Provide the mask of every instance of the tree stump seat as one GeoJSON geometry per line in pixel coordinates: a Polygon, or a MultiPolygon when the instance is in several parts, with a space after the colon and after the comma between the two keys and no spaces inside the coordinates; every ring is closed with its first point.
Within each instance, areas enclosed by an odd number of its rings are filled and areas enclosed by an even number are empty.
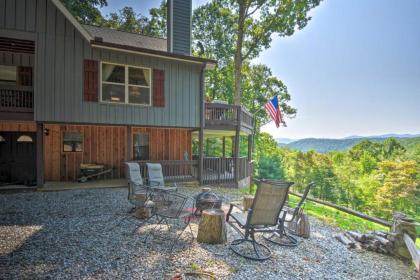
{"type": "Polygon", "coordinates": [[[227,239],[227,234],[224,211],[217,209],[207,209],[202,212],[202,215],[198,230],[197,241],[201,243],[214,244],[222,244],[226,243],[227,239]]]}

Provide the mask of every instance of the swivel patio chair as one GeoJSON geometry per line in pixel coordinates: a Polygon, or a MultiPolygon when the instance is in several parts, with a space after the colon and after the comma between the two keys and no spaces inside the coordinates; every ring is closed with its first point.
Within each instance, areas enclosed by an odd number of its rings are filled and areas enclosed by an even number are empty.
{"type": "Polygon", "coordinates": [[[162,165],[159,163],[146,163],[147,167],[148,175],[148,184],[152,187],[160,188],[164,188],[167,191],[176,191],[177,189],[178,188],[174,187],[165,186],[165,183],[162,169],[162,165]]]}
{"type": "MultiPolygon", "coordinates": [[[[310,182],[305,188],[304,192],[299,202],[298,203],[295,208],[291,208],[287,207],[289,209],[285,210],[287,213],[285,219],[285,223],[296,223],[298,218],[298,214],[301,212],[308,195],[311,189],[315,187],[315,182],[310,182]]],[[[287,230],[292,233],[294,232],[287,228],[287,230]]]]}
{"type": "Polygon", "coordinates": [[[298,242],[297,238],[294,236],[295,232],[288,229],[285,225],[287,223],[296,223],[296,221],[298,214],[301,210],[304,203],[310,190],[315,184],[314,182],[310,182],[306,187],[301,199],[295,208],[291,209],[287,207],[284,208],[280,214],[278,223],[277,227],[278,231],[268,234],[264,234],[264,237],[266,240],[278,245],[292,247],[297,246],[298,242]]]}
{"type": "Polygon", "coordinates": [[[231,211],[235,207],[243,211],[241,207],[235,204],[231,204],[226,219],[229,225],[244,237],[231,242],[230,248],[233,252],[248,259],[262,261],[271,257],[271,250],[266,246],[256,241],[255,236],[256,233],[274,233],[279,231],[278,224],[280,214],[286,201],[289,189],[293,182],[256,180],[257,185],[257,191],[251,208],[245,217],[243,212],[236,213],[231,211]],[[240,247],[246,244],[252,244],[252,249],[248,252],[240,247]]]}
{"type": "Polygon", "coordinates": [[[130,162],[126,162],[127,169],[128,191],[128,199],[130,203],[137,207],[143,207],[148,198],[148,186],[145,185],[140,171],[140,167],[138,163],[130,162]]]}

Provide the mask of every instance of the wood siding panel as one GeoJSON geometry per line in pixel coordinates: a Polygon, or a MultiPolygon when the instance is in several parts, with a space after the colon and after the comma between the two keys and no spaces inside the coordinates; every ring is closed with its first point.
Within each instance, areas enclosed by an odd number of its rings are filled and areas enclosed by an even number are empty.
{"type": "MultiPolygon", "coordinates": [[[[74,181],[81,175],[79,168],[81,163],[93,163],[102,164],[109,168],[114,168],[113,173],[106,178],[125,178],[125,168],[124,163],[127,159],[127,139],[128,135],[126,126],[103,126],[81,125],[51,124],[45,124],[44,127],[48,130],[48,135],[44,135],[44,170],[45,180],[50,181],[74,181]],[[63,152],[62,142],[65,131],[79,132],[83,133],[83,152],[63,152]]],[[[184,160],[184,151],[187,151],[191,158],[192,136],[192,131],[189,129],[177,129],[155,128],[133,127],[131,133],[148,133],[150,145],[150,160],[184,160]]],[[[36,130],[35,124],[32,124],[32,130],[36,130]]],[[[20,127],[20,130],[28,128],[20,127]]],[[[5,127],[6,130],[11,128],[5,127]]],[[[0,129],[4,129],[1,125],[0,129]]]]}
{"type": "Polygon", "coordinates": [[[127,128],[122,126],[98,126],[76,125],[54,124],[45,124],[45,128],[49,130],[49,135],[44,135],[44,154],[45,160],[44,164],[45,172],[45,180],[50,181],[74,181],[81,176],[80,171],[80,164],[85,163],[91,163],[102,164],[109,168],[114,168],[112,173],[105,178],[124,178],[124,162],[126,159],[126,151],[125,146],[127,135],[127,128]],[[83,152],[64,152],[62,147],[63,135],[65,131],[79,132],[83,134],[83,152]]]}
{"type": "Polygon", "coordinates": [[[23,131],[24,132],[35,132],[37,131],[36,124],[35,122],[15,122],[1,121],[0,124],[0,131],[17,132],[23,131]]]}
{"type": "Polygon", "coordinates": [[[188,129],[151,128],[137,127],[132,127],[133,140],[134,138],[134,134],[139,133],[145,133],[149,134],[149,154],[150,160],[184,160],[184,151],[186,151],[191,159],[192,145],[192,130],[188,129]]]}

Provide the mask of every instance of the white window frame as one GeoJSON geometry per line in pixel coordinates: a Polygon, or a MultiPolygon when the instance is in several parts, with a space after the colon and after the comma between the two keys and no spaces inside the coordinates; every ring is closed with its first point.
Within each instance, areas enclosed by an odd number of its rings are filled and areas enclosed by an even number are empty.
{"type": "Polygon", "coordinates": [[[152,84],[153,86],[152,77],[152,69],[147,67],[136,66],[125,64],[114,63],[110,62],[102,61],[100,63],[99,75],[100,77],[100,102],[110,104],[120,104],[139,106],[144,106],[148,107],[152,106],[152,84]],[[102,81],[102,70],[103,64],[108,64],[120,66],[124,66],[124,84],[112,82],[102,81]],[[125,102],[117,102],[107,101],[103,100],[102,95],[102,88],[103,84],[109,84],[123,86],[125,87],[125,102]],[[150,84],[149,86],[137,85],[128,84],[129,80],[129,68],[145,69],[149,71],[149,78],[150,84]],[[134,87],[149,88],[149,103],[147,104],[129,103],[129,86],[134,87]]]}

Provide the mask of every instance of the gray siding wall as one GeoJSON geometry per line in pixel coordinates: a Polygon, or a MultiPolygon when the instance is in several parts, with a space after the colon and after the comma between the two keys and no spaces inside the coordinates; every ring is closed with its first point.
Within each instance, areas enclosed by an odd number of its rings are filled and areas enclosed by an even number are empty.
{"type": "Polygon", "coordinates": [[[0,0],[0,34],[14,30],[18,30],[22,33],[34,33],[36,39],[35,64],[34,71],[35,105],[34,116],[36,121],[77,123],[120,124],[145,126],[190,127],[199,127],[199,87],[200,65],[110,50],[92,48],[90,45],[56,7],[50,0],[0,0]],[[129,105],[109,104],[83,101],[83,59],[89,59],[161,69],[165,69],[165,107],[148,107],[129,105]]]}

